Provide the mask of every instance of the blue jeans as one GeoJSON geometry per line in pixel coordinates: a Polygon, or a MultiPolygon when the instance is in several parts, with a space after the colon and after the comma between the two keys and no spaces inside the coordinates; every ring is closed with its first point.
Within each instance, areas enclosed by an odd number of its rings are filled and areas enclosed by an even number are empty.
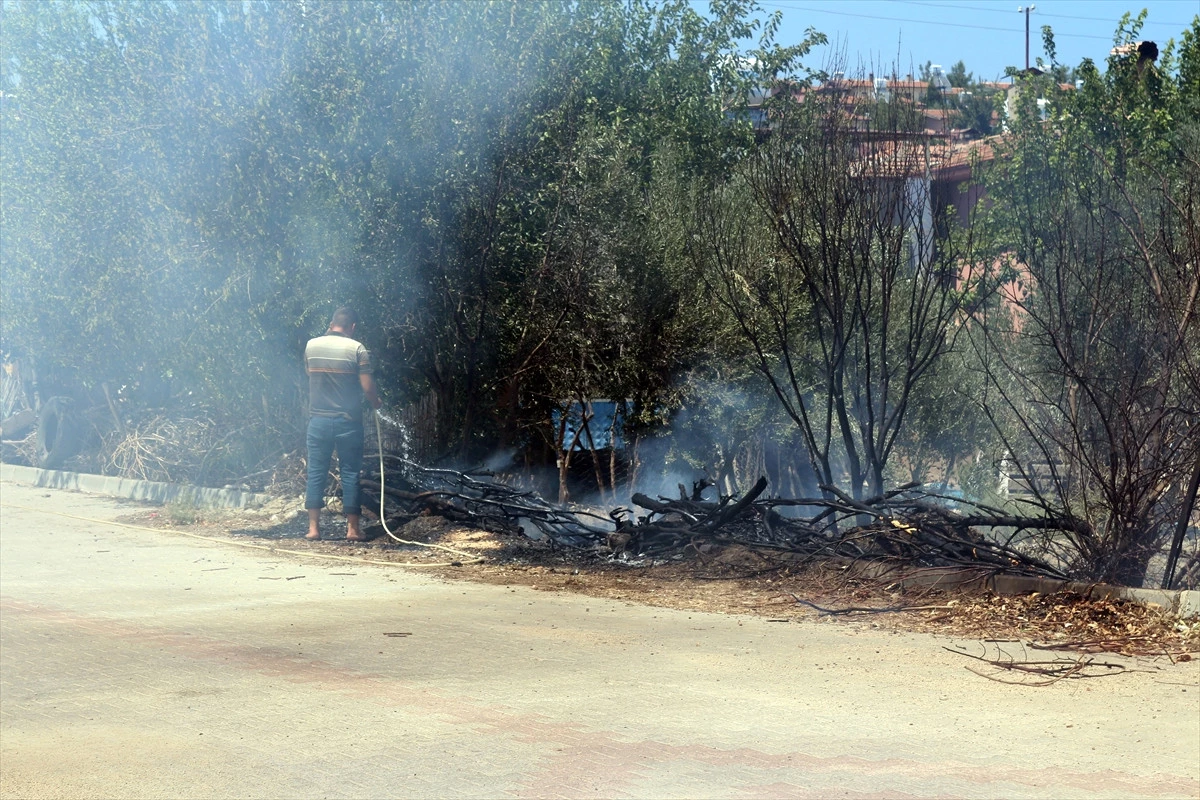
{"type": "Polygon", "coordinates": [[[352,421],[343,418],[312,416],[309,421],[307,431],[307,479],[305,509],[319,509],[324,507],[324,493],[333,452],[337,451],[343,494],[343,506],[345,515],[361,514],[360,501],[359,474],[363,464],[364,434],[361,420],[352,421]]]}

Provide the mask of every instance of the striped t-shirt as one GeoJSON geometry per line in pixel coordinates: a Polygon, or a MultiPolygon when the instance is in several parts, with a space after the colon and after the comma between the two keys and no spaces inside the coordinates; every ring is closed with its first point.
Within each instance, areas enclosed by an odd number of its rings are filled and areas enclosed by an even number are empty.
{"type": "Polygon", "coordinates": [[[306,370],[309,376],[310,402],[310,414],[314,416],[343,417],[353,420],[361,420],[363,392],[359,376],[373,371],[368,351],[362,344],[340,333],[329,333],[310,340],[306,347],[305,356],[306,370]]]}

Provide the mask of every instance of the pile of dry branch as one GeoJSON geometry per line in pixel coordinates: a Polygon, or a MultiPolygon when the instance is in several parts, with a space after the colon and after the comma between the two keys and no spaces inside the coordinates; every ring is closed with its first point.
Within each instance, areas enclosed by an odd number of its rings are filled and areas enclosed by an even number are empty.
{"type": "Polygon", "coordinates": [[[834,487],[822,487],[826,497],[790,499],[767,496],[767,480],[763,477],[743,496],[703,499],[708,483],[696,483],[690,493],[681,485],[678,499],[633,494],[631,508],[621,507],[605,513],[582,507],[565,507],[549,503],[536,493],[508,486],[489,473],[427,468],[394,456],[384,456],[388,471],[382,488],[377,469],[364,471],[363,486],[369,491],[386,493],[388,526],[397,527],[422,514],[435,514],[457,523],[498,533],[523,534],[553,546],[608,556],[664,559],[711,544],[734,544],[789,553],[801,561],[840,559],[879,561],[923,567],[957,567],[986,573],[1068,578],[1060,567],[1021,544],[1021,533],[1032,530],[1073,530],[1082,523],[1069,518],[1017,517],[999,509],[947,499],[910,484],[876,497],[856,500],[834,487]]]}

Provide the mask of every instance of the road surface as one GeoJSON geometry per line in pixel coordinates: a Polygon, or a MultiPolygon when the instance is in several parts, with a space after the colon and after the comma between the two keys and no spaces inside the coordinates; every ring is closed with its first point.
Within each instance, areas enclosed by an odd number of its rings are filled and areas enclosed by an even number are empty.
{"type": "Polygon", "coordinates": [[[415,570],[288,557],[169,533],[119,527],[110,523],[132,509],[110,498],[0,484],[0,795],[6,798],[173,797],[549,798],[1200,797],[1200,674],[1196,664],[1147,663],[1152,671],[1031,688],[998,684],[966,671],[967,660],[943,649],[963,642],[826,623],[774,623],[762,618],[673,611],[522,588],[442,581],[415,570]]]}

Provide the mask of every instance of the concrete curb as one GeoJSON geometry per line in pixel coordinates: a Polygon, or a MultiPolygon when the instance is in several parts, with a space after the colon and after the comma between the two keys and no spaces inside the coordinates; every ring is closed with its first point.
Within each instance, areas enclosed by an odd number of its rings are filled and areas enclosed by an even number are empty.
{"type": "Polygon", "coordinates": [[[1200,590],[1168,590],[1128,587],[1011,575],[981,575],[976,569],[930,568],[913,571],[904,570],[881,564],[860,564],[851,566],[853,572],[867,578],[878,580],[892,579],[898,586],[948,589],[978,593],[990,591],[1000,595],[1018,595],[1035,593],[1050,594],[1061,592],[1075,593],[1090,599],[1112,599],[1159,607],[1182,619],[1200,617],[1200,590]]]}
{"type": "Polygon", "coordinates": [[[234,489],[221,489],[193,486],[181,486],[163,482],[129,479],[74,472],[44,470],[20,465],[0,464],[0,480],[40,487],[66,489],[146,502],[161,505],[172,503],[211,508],[241,508],[261,506],[273,498],[269,495],[234,489]]]}

